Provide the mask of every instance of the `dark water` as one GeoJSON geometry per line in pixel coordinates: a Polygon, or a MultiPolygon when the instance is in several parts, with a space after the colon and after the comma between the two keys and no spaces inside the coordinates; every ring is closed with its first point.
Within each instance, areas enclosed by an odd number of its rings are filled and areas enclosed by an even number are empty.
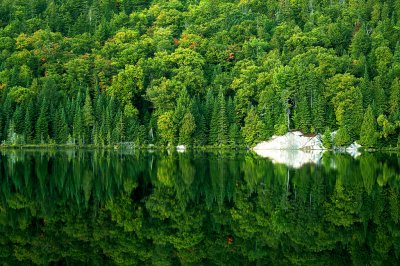
{"type": "Polygon", "coordinates": [[[0,264],[9,265],[185,265],[398,265],[400,250],[400,157],[396,154],[363,154],[355,159],[345,154],[325,154],[318,165],[307,165],[299,169],[289,169],[284,165],[274,165],[268,160],[249,153],[158,153],[84,152],[32,152],[8,151],[0,154],[0,264]]]}

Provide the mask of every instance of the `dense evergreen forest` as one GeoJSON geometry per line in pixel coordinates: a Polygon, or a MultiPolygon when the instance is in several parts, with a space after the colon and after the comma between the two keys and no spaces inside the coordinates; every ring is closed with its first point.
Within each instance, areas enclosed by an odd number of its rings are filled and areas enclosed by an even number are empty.
{"type": "Polygon", "coordinates": [[[400,127],[400,0],[356,0],[242,0],[238,1],[204,0],[169,1],[160,0],[0,0],[0,141],[5,144],[65,144],[105,146],[125,142],[140,144],[184,144],[194,146],[213,145],[217,146],[250,145],[274,135],[297,129],[307,133],[326,133],[336,131],[335,139],[324,139],[337,145],[346,145],[356,140],[366,147],[398,146],[400,127]]]}

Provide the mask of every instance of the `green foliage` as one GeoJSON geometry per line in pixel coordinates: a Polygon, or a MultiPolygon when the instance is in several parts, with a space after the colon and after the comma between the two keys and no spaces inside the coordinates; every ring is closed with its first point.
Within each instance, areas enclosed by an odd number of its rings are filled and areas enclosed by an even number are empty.
{"type": "Polygon", "coordinates": [[[210,264],[223,265],[231,261],[236,265],[282,265],[303,264],[352,265],[363,264],[396,265],[399,259],[394,255],[398,250],[400,191],[398,184],[398,155],[394,153],[364,153],[356,158],[340,153],[325,153],[319,166],[307,164],[297,170],[255,156],[251,153],[218,151],[214,152],[177,153],[173,151],[149,153],[136,150],[112,151],[97,150],[68,152],[57,150],[15,151],[3,151],[0,163],[1,190],[0,199],[1,229],[0,255],[2,264],[9,265],[53,264],[94,265],[154,265],[210,264]]]}
{"type": "MultiPolygon", "coordinates": [[[[189,141],[195,145],[224,145],[237,143],[237,139],[231,139],[246,126],[245,118],[254,107],[264,127],[258,135],[267,138],[275,134],[281,135],[292,129],[298,129],[305,133],[321,133],[327,128],[346,128],[351,141],[360,139],[365,110],[370,104],[375,118],[382,116],[378,131],[383,145],[394,145],[400,123],[400,87],[398,79],[400,75],[399,14],[397,1],[363,3],[356,1],[323,2],[291,1],[186,1],[98,0],[28,1],[6,1],[0,5],[0,104],[3,108],[0,120],[0,142],[5,141],[12,120],[17,134],[22,135],[26,144],[57,142],[58,119],[62,116],[55,107],[63,106],[67,128],[61,123],[75,143],[82,144],[110,145],[121,141],[166,144],[156,125],[159,117],[168,112],[173,112],[174,135],[168,142],[180,142],[182,121],[188,112],[192,113],[196,127],[189,141]],[[45,113],[40,115],[44,98],[48,106],[45,113]],[[110,98],[114,103],[109,107],[110,98]]],[[[249,141],[257,141],[249,130],[245,132],[249,141]]]]}
{"type": "Polygon", "coordinates": [[[159,135],[160,135],[161,143],[166,144],[173,144],[175,133],[175,127],[173,123],[173,117],[174,115],[172,111],[169,111],[159,116],[157,122],[157,127],[159,135]]]}
{"type": "Polygon", "coordinates": [[[183,118],[179,132],[179,142],[180,144],[191,145],[192,143],[192,136],[195,131],[196,127],[194,116],[190,113],[192,112],[187,112],[183,118]]]}
{"type": "Polygon", "coordinates": [[[351,137],[346,127],[342,127],[338,129],[334,138],[335,147],[336,146],[341,147],[349,145],[352,141],[351,142],[351,137]]]}
{"type": "Polygon", "coordinates": [[[243,138],[245,142],[247,145],[251,145],[255,143],[256,141],[260,141],[262,137],[264,130],[264,126],[255,109],[256,108],[251,108],[248,114],[245,119],[245,125],[242,130],[243,138]]]}
{"type": "Polygon", "coordinates": [[[327,127],[323,135],[322,136],[322,142],[323,146],[327,149],[331,149],[333,145],[332,137],[332,133],[329,127],[327,127]]]}
{"type": "Polygon", "coordinates": [[[378,136],[376,121],[371,106],[368,106],[368,107],[364,115],[363,123],[362,123],[360,135],[360,144],[367,147],[373,147],[376,145],[378,136]]]}

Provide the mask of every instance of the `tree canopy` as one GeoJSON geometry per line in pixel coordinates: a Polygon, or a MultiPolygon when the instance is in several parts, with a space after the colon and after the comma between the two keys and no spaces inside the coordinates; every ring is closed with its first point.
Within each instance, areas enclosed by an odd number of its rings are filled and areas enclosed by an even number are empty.
{"type": "Polygon", "coordinates": [[[127,0],[121,1],[85,0],[28,0],[24,1],[0,1],[0,142],[11,144],[38,144],[42,143],[111,145],[123,141],[158,144],[217,145],[252,145],[255,141],[296,129],[309,133],[323,133],[328,128],[342,136],[336,143],[346,143],[363,138],[361,128],[376,128],[376,139],[368,144],[375,146],[396,146],[400,130],[399,99],[400,57],[400,4],[396,1],[361,0],[339,1],[227,1],[223,0],[173,1],[156,0],[148,1],[127,0]],[[178,102],[183,90],[187,92],[187,102],[184,107],[178,102]],[[368,110],[368,120],[364,115],[368,110]]]}

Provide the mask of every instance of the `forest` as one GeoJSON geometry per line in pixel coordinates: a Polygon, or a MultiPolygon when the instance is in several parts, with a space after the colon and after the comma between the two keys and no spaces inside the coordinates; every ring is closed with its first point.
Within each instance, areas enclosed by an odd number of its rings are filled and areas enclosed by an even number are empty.
{"type": "Polygon", "coordinates": [[[0,0],[0,143],[7,145],[92,145],[98,147],[130,143],[140,146],[150,144],[165,146],[182,144],[193,147],[209,146],[224,147],[250,146],[273,135],[281,135],[294,129],[309,134],[323,133],[325,143],[343,146],[356,141],[366,147],[400,147],[400,0],[265,0],[170,0],[0,0]]]}

